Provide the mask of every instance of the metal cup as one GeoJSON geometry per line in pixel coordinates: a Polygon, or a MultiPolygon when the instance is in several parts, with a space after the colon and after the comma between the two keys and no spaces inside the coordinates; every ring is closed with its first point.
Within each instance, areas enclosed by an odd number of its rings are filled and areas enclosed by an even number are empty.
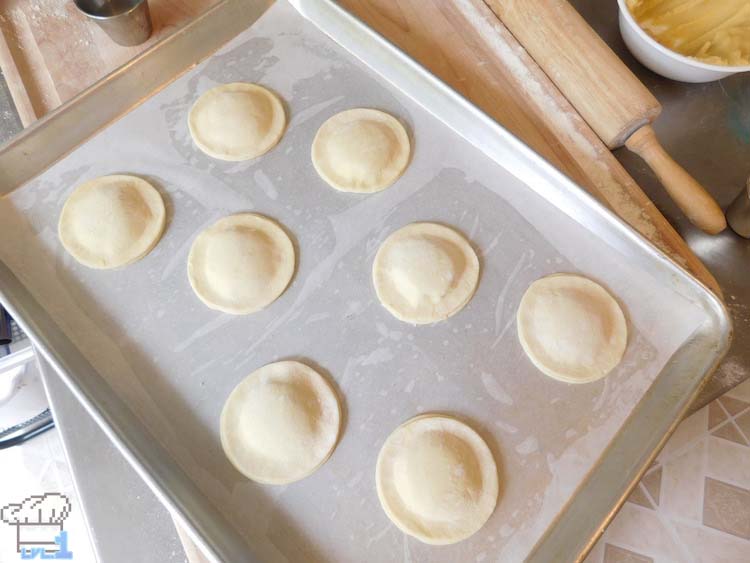
{"type": "Polygon", "coordinates": [[[115,42],[124,46],[133,46],[145,42],[150,36],[152,32],[152,25],[147,0],[74,0],[76,7],[85,15],[96,22],[109,36],[115,42]]]}

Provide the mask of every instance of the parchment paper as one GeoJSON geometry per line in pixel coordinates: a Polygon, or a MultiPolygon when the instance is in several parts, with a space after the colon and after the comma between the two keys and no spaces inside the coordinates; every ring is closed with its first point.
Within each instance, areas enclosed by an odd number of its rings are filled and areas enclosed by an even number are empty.
{"type": "Polygon", "coordinates": [[[659,286],[601,238],[578,225],[356,61],[281,1],[253,26],[219,52],[72,153],[35,180],[0,201],[0,225],[14,234],[0,239],[0,254],[97,368],[201,487],[245,534],[259,556],[269,561],[438,561],[481,560],[516,561],[526,555],[586,475],[675,349],[692,333],[702,318],[700,311],[668,288],[659,286]],[[385,438],[402,421],[425,411],[450,411],[467,421],[488,440],[499,466],[501,489],[498,507],[484,529],[457,546],[429,547],[398,532],[380,508],[374,485],[375,459],[385,438]],[[219,444],[218,423],[223,401],[242,378],[265,363],[291,358],[307,362],[334,380],[345,411],[341,440],[330,460],[312,476],[289,486],[261,486],[244,479],[226,460],[219,444]],[[578,386],[547,379],[526,359],[516,336],[515,315],[520,297],[532,280],[554,272],[580,272],[604,284],[618,297],[629,319],[629,346],[622,364],[603,381],[578,386]],[[233,317],[208,310],[189,289],[185,261],[195,235],[220,217],[239,211],[256,211],[279,220],[293,236],[300,262],[291,287],[262,313],[233,317]],[[482,268],[479,290],[466,308],[446,322],[417,328],[400,322],[379,305],[371,283],[371,264],[378,246],[391,232],[413,221],[441,221],[465,233],[479,254],[482,268]],[[113,172],[142,175],[162,192],[169,210],[168,227],[156,249],[142,260],[118,271],[94,271],[77,264],[59,245],[55,227],[64,201],[78,183],[113,172]],[[413,161],[395,186],[375,195],[344,194],[329,188],[315,173],[308,154],[315,131],[332,114],[353,107],[374,107],[390,112],[405,123],[413,140],[413,161]],[[201,93],[217,84],[237,81],[260,82],[284,98],[290,124],[278,147],[251,163],[227,163],[208,158],[192,144],[186,122],[188,109],[201,93]]]}

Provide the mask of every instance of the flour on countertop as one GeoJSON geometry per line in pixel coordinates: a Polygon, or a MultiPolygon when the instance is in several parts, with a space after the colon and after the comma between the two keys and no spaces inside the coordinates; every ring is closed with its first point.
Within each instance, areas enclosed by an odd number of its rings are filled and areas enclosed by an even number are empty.
{"type": "Polygon", "coordinates": [[[527,96],[545,115],[546,119],[552,123],[555,131],[561,139],[587,157],[577,161],[586,171],[596,188],[609,204],[623,219],[673,258],[684,265],[684,261],[666,243],[651,219],[645,212],[629,195],[626,187],[614,176],[604,157],[610,153],[602,142],[586,133],[588,126],[544,74],[542,70],[535,72],[533,60],[523,47],[517,43],[508,30],[485,8],[488,13],[483,13],[473,0],[458,0],[457,4],[462,13],[484,39],[486,44],[510,71],[516,79],[516,86],[524,89],[527,96]]]}

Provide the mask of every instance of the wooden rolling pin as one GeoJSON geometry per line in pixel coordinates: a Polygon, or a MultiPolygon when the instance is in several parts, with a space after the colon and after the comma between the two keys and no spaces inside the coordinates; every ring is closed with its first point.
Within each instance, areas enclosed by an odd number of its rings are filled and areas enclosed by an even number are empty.
{"type": "Polygon", "coordinates": [[[650,124],[661,113],[661,105],[657,100],[566,0],[484,0],[609,148],[613,149],[623,145],[643,158],[657,176],[674,201],[694,225],[710,234],[716,234],[727,227],[724,214],[715,200],[698,182],[670,157],[660,144],[650,124]]]}

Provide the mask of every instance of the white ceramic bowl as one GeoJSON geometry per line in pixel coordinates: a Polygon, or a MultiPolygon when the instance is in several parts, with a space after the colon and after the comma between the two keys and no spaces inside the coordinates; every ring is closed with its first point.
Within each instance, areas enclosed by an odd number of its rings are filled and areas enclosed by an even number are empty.
{"type": "Polygon", "coordinates": [[[625,0],[618,0],[619,10],[619,25],[622,36],[629,50],[642,64],[651,70],[667,78],[683,82],[700,83],[714,81],[737,73],[750,71],[750,65],[742,66],[731,66],[708,64],[677,53],[663,46],[645,32],[638,24],[628,8],[625,0]]]}

